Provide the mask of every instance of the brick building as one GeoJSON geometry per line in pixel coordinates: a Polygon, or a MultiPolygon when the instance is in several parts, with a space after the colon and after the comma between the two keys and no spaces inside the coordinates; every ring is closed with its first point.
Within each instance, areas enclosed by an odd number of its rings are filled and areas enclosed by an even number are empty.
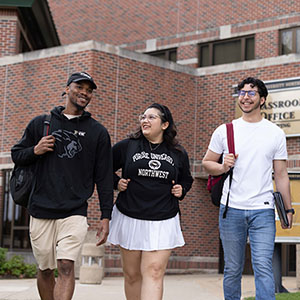
{"type": "MultiPolygon", "coordinates": [[[[1,32],[0,57],[1,91],[0,112],[0,170],[1,174],[0,223],[0,245],[17,249],[28,248],[26,212],[11,206],[7,183],[12,165],[10,157],[10,148],[18,139],[29,120],[37,114],[48,112],[54,105],[63,104],[64,100],[60,96],[69,74],[76,70],[85,70],[92,74],[99,87],[89,108],[94,117],[107,126],[114,144],[137,126],[137,117],[150,102],[158,101],[170,107],[179,131],[179,137],[189,154],[193,175],[195,179],[192,190],[181,204],[182,224],[186,246],[173,252],[169,265],[169,272],[217,271],[222,263],[222,257],[218,234],[218,209],[211,204],[206,189],[206,177],[201,168],[201,160],[206,150],[212,130],[220,124],[232,120],[237,114],[235,85],[246,76],[256,76],[267,82],[272,99],[283,93],[283,102],[289,100],[291,104],[286,110],[294,109],[296,117],[300,99],[300,1],[275,1],[269,2],[181,0],[175,1],[170,0],[145,2],[133,0],[124,1],[74,0],[48,0],[48,6],[40,5],[46,1],[37,0],[16,1],[0,1],[0,24],[1,32]],[[40,37],[36,38],[36,33],[28,19],[40,25],[40,37]],[[38,18],[37,8],[43,11],[44,18],[38,18]],[[34,40],[49,41],[37,46],[34,40]],[[27,2],[26,11],[21,3],[27,2]],[[46,25],[40,20],[47,20],[46,25]]],[[[293,202],[300,202],[296,193],[300,167],[300,129],[294,128],[297,117],[290,121],[283,112],[266,111],[266,116],[287,130],[288,160],[289,173],[294,184],[293,202]]],[[[297,237],[281,238],[283,258],[282,263],[284,275],[296,275],[296,249],[297,237]]],[[[106,246],[106,261],[107,273],[121,272],[118,248],[106,246]]],[[[94,197],[89,204],[90,233],[87,239],[93,239],[99,217],[98,201],[94,197]]]]}

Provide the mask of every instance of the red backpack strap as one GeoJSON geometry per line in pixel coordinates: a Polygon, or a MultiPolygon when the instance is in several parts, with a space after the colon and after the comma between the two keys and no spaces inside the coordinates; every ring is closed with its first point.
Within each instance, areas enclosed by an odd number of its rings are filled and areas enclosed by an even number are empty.
{"type": "Polygon", "coordinates": [[[43,136],[48,136],[49,134],[50,125],[51,119],[51,114],[45,116],[43,131],[43,136]]]}
{"type": "Polygon", "coordinates": [[[231,153],[235,154],[234,135],[233,129],[233,125],[231,121],[230,123],[226,123],[227,135],[227,141],[228,145],[229,153],[231,153]]]}
{"type": "MultiPolygon", "coordinates": [[[[233,126],[232,122],[226,124],[227,134],[227,141],[229,152],[229,153],[233,153],[235,155],[234,137],[233,126]]],[[[230,192],[231,182],[232,184],[233,171],[233,167],[232,167],[229,172],[230,172],[229,179],[229,190],[227,196],[226,204],[225,209],[223,213],[223,218],[226,218],[228,208],[230,192]]]]}

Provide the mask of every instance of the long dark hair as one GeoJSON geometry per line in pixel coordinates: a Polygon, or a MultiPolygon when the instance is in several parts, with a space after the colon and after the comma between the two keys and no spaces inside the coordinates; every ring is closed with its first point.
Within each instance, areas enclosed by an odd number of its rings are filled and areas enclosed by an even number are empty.
{"type": "MultiPolygon", "coordinates": [[[[154,108],[159,110],[162,123],[167,122],[169,122],[169,126],[164,130],[163,135],[163,139],[165,142],[168,148],[172,149],[176,149],[182,151],[182,149],[176,137],[177,133],[177,129],[175,124],[171,113],[168,107],[164,105],[158,103],[154,103],[149,106],[146,109],[154,108]]],[[[139,139],[144,136],[143,135],[142,131],[140,125],[135,132],[129,134],[128,137],[132,139],[139,139]]]]}

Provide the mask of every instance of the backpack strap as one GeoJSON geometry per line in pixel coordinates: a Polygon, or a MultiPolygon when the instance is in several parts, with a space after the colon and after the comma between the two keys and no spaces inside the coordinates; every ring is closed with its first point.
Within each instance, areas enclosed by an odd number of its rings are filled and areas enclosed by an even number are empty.
{"type": "MultiPolygon", "coordinates": [[[[235,155],[234,135],[234,134],[232,122],[226,124],[227,134],[227,141],[229,152],[229,153],[233,153],[235,155]]],[[[233,171],[233,166],[229,171],[229,188],[227,196],[226,204],[225,209],[223,214],[223,218],[226,218],[226,216],[228,208],[230,192],[230,189],[232,181],[233,171]]]]}
{"type": "Polygon", "coordinates": [[[231,122],[232,123],[228,123],[226,124],[227,134],[227,141],[229,152],[229,153],[233,153],[235,156],[235,149],[234,140],[233,123],[231,122]]]}
{"type": "Polygon", "coordinates": [[[51,114],[45,116],[43,131],[43,136],[47,136],[49,134],[50,124],[51,118],[51,114]]]}
{"type": "MultiPolygon", "coordinates": [[[[51,114],[47,115],[46,114],[43,124],[43,136],[47,136],[49,133],[51,117],[51,114]]],[[[29,205],[30,201],[35,189],[36,183],[36,176],[39,166],[39,160],[38,160],[35,165],[34,172],[34,178],[31,191],[30,193],[27,208],[29,205]]]]}

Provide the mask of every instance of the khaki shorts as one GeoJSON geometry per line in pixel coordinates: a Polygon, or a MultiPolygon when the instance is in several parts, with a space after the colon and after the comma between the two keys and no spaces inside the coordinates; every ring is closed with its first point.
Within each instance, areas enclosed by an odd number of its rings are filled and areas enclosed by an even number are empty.
{"type": "Polygon", "coordinates": [[[80,251],[86,235],[88,227],[86,216],[75,215],[61,219],[40,219],[30,216],[30,226],[29,231],[33,253],[38,264],[40,270],[51,269],[55,269],[57,266],[57,259],[66,259],[76,261],[80,251]]]}

